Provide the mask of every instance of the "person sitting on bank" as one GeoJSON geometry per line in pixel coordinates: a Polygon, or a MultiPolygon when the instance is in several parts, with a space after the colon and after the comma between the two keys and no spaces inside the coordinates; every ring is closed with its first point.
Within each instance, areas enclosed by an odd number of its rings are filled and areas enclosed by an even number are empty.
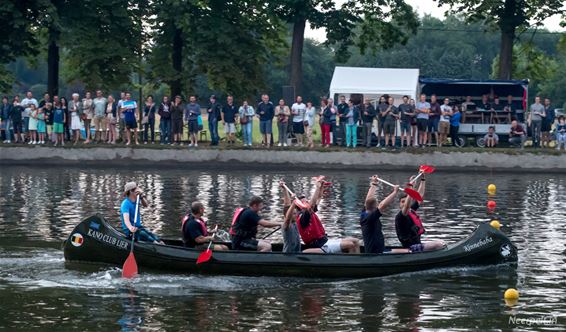
{"type": "MultiPolygon", "coordinates": [[[[370,180],[370,186],[365,200],[364,209],[361,213],[360,218],[360,224],[362,231],[364,246],[364,252],[370,254],[380,254],[386,251],[384,237],[382,230],[382,224],[379,217],[383,216],[381,212],[393,201],[399,190],[399,186],[395,186],[391,194],[390,194],[382,201],[379,204],[375,196],[378,184],[378,175],[373,175],[370,180]]],[[[394,249],[393,252],[408,252],[408,249],[394,249]]]]}
{"type": "Polygon", "coordinates": [[[259,216],[258,212],[264,208],[264,202],[261,197],[255,196],[250,201],[248,207],[240,211],[236,217],[235,215],[235,221],[233,224],[231,232],[232,236],[232,250],[248,250],[264,252],[270,252],[272,249],[270,242],[256,239],[258,225],[268,228],[282,227],[282,222],[274,222],[266,220],[259,216]]]}
{"type": "MultiPolygon", "coordinates": [[[[406,195],[406,196],[400,198],[400,210],[395,218],[395,225],[397,236],[403,247],[408,249],[412,252],[429,251],[441,249],[445,247],[445,243],[442,241],[421,242],[421,235],[425,233],[425,228],[424,228],[420,217],[417,213],[417,209],[421,206],[418,202],[414,201],[411,197],[406,195]]],[[[418,191],[421,196],[424,197],[425,191],[425,179],[423,174],[420,180],[418,191]]]]}
{"type": "MultiPolygon", "coordinates": [[[[203,204],[199,202],[193,202],[191,205],[191,211],[183,218],[182,225],[183,242],[186,247],[193,248],[200,250],[204,250],[208,248],[209,243],[214,240],[214,231],[208,231],[206,222],[203,217],[205,209],[203,204]]],[[[215,250],[219,250],[223,251],[228,250],[227,246],[220,244],[213,244],[212,249],[215,250]]]]}
{"type": "Polygon", "coordinates": [[[522,150],[524,147],[524,145],[527,138],[526,133],[522,125],[520,124],[515,120],[513,120],[511,124],[511,126],[509,138],[509,144],[513,147],[520,147],[522,150]]]}
{"type": "Polygon", "coordinates": [[[347,237],[342,239],[328,239],[323,226],[316,212],[318,211],[317,207],[322,195],[322,189],[324,182],[324,177],[318,177],[316,184],[316,188],[310,201],[308,201],[304,195],[298,196],[304,207],[301,208],[296,218],[300,236],[308,249],[319,249],[325,253],[330,254],[346,252],[352,254],[360,254],[360,248],[359,240],[351,237],[347,237]]]}
{"type": "Polygon", "coordinates": [[[495,132],[495,128],[494,126],[490,126],[488,130],[488,133],[484,136],[485,146],[488,147],[496,147],[499,141],[499,137],[498,136],[495,132]]]}
{"type": "Polygon", "coordinates": [[[122,228],[126,236],[129,237],[133,235],[137,241],[141,241],[152,242],[158,244],[164,244],[160,239],[160,238],[142,226],[141,215],[140,211],[142,206],[147,207],[149,206],[148,202],[142,191],[135,182],[129,182],[125,184],[124,191],[124,196],[125,198],[121,204],[120,213],[122,228]],[[137,209],[137,217],[136,214],[136,204],[138,195],[140,204],[137,209]]]}

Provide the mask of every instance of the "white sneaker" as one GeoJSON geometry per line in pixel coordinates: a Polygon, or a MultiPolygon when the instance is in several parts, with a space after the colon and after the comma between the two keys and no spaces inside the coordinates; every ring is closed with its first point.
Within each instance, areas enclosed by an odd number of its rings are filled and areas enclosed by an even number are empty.
{"type": "Polygon", "coordinates": [[[381,144],[379,143],[375,146],[378,148],[382,147],[381,146],[381,144]]]}
{"type": "Polygon", "coordinates": [[[187,146],[189,147],[193,147],[193,144],[191,143],[187,146]]]}
{"type": "Polygon", "coordinates": [[[283,146],[286,147],[289,145],[286,143],[284,143],[283,146]]]}
{"type": "Polygon", "coordinates": [[[198,143],[196,143],[195,142],[194,147],[198,147],[198,143]]]}
{"type": "Polygon", "coordinates": [[[7,140],[6,143],[11,144],[11,141],[9,140],[7,140]]]}
{"type": "Polygon", "coordinates": [[[61,146],[65,146],[64,140],[62,143],[61,141],[61,146]]]}
{"type": "Polygon", "coordinates": [[[282,143],[280,143],[279,142],[278,147],[281,147],[282,145],[282,143]]]}

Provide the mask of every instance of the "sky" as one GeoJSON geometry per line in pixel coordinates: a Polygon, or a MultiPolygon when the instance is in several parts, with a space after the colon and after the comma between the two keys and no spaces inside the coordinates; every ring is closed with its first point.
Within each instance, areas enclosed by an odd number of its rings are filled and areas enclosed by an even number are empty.
{"type": "MultiPolygon", "coordinates": [[[[406,2],[412,6],[417,12],[421,16],[428,14],[435,17],[439,18],[443,18],[446,11],[449,7],[445,6],[439,8],[437,2],[430,0],[406,0],[406,2]]],[[[560,23],[561,19],[560,16],[555,16],[548,19],[544,22],[547,29],[551,31],[557,31],[566,32],[566,29],[560,27],[560,23]]],[[[313,30],[307,25],[305,36],[319,41],[325,41],[325,33],[323,29],[313,30]]],[[[337,3],[342,3],[345,1],[337,0],[337,3]]]]}

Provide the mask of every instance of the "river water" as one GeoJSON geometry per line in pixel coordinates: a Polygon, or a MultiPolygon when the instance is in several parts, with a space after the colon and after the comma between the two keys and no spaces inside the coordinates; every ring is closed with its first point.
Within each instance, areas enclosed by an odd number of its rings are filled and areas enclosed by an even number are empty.
{"type": "MultiPolygon", "coordinates": [[[[166,237],[179,237],[180,219],[192,200],[204,202],[208,219],[226,228],[235,208],[244,205],[252,194],[261,195],[269,202],[262,215],[275,220],[283,214],[277,180],[283,178],[298,192],[310,193],[313,187],[311,178],[318,172],[289,169],[211,169],[198,165],[188,165],[182,169],[161,168],[111,169],[16,167],[0,166],[0,329],[83,330],[211,330],[301,331],[454,330],[566,330],[566,265],[566,176],[553,174],[456,173],[439,171],[429,177],[422,213],[429,238],[453,242],[470,234],[477,224],[490,219],[485,207],[488,197],[485,189],[489,183],[497,184],[497,216],[504,225],[502,229],[519,249],[519,267],[452,268],[363,280],[333,281],[282,278],[208,277],[196,275],[144,273],[134,280],[122,280],[120,269],[96,266],[78,269],[65,267],[61,244],[82,217],[98,212],[117,223],[121,189],[126,181],[135,180],[144,188],[152,203],[150,208],[142,211],[145,226],[166,237]],[[518,288],[521,295],[519,302],[510,308],[503,302],[503,292],[510,287],[518,288]]],[[[332,185],[325,194],[320,213],[329,235],[362,236],[357,221],[368,186],[368,172],[343,170],[328,173],[332,185]]],[[[393,217],[396,211],[390,207],[382,218],[387,244],[396,245],[393,217]]],[[[381,172],[382,177],[401,184],[410,175],[406,172],[381,172]]],[[[281,242],[280,232],[270,238],[281,242]]]]}

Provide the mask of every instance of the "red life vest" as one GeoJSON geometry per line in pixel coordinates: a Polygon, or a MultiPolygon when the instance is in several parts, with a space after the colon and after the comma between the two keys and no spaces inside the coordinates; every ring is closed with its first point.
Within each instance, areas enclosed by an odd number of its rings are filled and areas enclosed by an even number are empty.
{"type": "Polygon", "coordinates": [[[235,236],[236,234],[236,232],[234,230],[234,226],[238,218],[244,209],[245,208],[237,208],[233,216],[233,217],[231,225],[229,232],[230,235],[235,236]]]}
{"type": "MultiPolygon", "coordinates": [[[[202,219],[196,219],[195,217],[195,219],[199,224],[200,225],[203,236],[208,236],[208,233],[206,224],[204,220],[202,219]]],[[[185,223],[189,220],[191,216],[192,215],[188,214],[184,216],[182,220],[182,225],[181,230],[184,235],[185,223]]]]}
{"type": "Polygon", "coordinates": [[[414,225],[412,228],[416,230],[417,235],[421,235],[425,233],[425,229],[424,228],[421,220],[419,216],[411,209],[408,211],[408,215],[412,221],[414,225]]]}
{"type": "Polygon", "coordinates": [[[322,238],[326,235],[325,230],[319,218],[315,212],[310,211],[310,223],[308,227],[304,228],[301,225],[300,218],[301,220],[302,213],[297,216],[296,222],[299,233],[304,243],[307,245],[314,241],[322,238]]]}

